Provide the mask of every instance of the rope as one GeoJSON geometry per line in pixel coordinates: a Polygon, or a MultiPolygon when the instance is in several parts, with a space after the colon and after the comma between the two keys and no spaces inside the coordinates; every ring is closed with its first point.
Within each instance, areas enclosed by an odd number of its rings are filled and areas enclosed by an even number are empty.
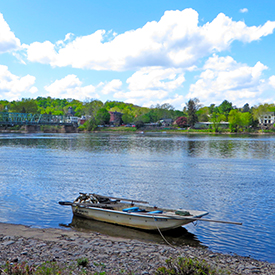
{"type": "Polygon", "coordinates": [[[158,231],[165,242],[170,246],[175,249],[178,249],[176,247],[169,243],[160,230],[156,222],[155,217],[156,216],[153,216],[154,220],[154,222],[158,230],[158,231]]]}

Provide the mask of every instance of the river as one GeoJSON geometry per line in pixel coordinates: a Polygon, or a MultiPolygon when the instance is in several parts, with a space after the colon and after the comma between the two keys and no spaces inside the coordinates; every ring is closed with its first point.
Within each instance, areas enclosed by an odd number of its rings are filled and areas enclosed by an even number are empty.
{"type": "MultiPolygon", "coordinates": [[[[275,263],[275,137],[266,135],[252,136],[222,135],[191,135],[160,133],[120,134],[110,133],[74,134],[24,134],[0,133],[0,222],[20,224],[43,228],[48,227],[61,227],[72,224],[72,215],[70,207],[60,206],[57,201],[72,200],[81,192],[92,192],[101,194],[147,201],[160,207],[206,210],[210,214],[205,218],[240,222],[244,225],[235,225],[201,222],[187,225],[183,237],[173,236],[167,237],[172,243],[187,242],[188,236],[198,245],[203,245],[216,252],[233,253],[275,263]]],[[[127,236],[125,228],[106,226],[111,229],[112,234],[116,231],[127,236]]],[[[106,224],[94,223],[94,230],[105,230],[106,224]]],[[[139,233],[150,239],[161,240],[155,234],[139,233]]],[[[129,237],[136,230],[129,230],[129,237]]]]}

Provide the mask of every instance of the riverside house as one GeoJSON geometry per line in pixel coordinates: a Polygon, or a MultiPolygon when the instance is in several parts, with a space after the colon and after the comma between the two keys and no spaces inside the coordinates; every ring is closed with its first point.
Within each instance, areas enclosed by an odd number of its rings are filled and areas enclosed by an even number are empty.
{"type": "Polygon", "coordinates": [[[258,121],[259,119],[259,126],[262,127],[270,127],[274,125],[275,121],[275,112],[266,112],[259,116],[258,121]]]}
{"type": "Polygon", "coordinates": [[[117,126],[121,125],[122,121],[122,116],[123,114],[119,112],[115,112],[117,111],[113,112],[109,111],[110,117],[110,125],[114,125],[117,126]]]}

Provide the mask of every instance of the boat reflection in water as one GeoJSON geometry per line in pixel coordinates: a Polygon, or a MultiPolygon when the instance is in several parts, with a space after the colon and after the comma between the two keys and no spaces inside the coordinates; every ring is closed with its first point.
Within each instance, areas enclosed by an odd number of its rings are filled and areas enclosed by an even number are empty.
{"type": "MultiPolygon", "coordinates": [[[[70,227],[75,230],[85,232],[95,232],[114,237],[118,237],[130,239],[135,239],[140,241],[151,242],[162,244],[167,244],[158,231],[151,232],[143,230],[126,227],[94,220],[88,219],[73,215],[72,222],[67,225],[60,225],[63,226],[70,227]]],[[[179,227],[179,228],[163,232],[161,232],[164,237],[171,245],[178,246],[182,246],[189,245],[195,247],[207,247],[202,245],[195,235],[189,232],[183,227],[179,227]]]]}

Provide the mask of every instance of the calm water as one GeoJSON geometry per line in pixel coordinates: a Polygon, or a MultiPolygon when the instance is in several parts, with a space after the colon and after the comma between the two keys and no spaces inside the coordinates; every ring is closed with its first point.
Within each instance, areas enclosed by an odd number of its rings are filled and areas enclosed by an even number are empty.
{"type": "MultiPolygon", "coordinates": [[[[207,218],[243,222],[242,226],[202,222],[187,225],[181,234],[175,233],[175,239],[169,237],[172,243],[188,242],[187,238],[214,251],[244,255],[271,262],[275,262],[275,137],[271,136],[222,136],[151,134],[26,134],[0,134],[0,222],[4,222],[28,225],[35,227],[59,227],[63,224],[81,224],[81,222],[72,220],[71,208],[58,205],[59,200],[73,200],[81,192],[93,192],[101,194],[149,201],[153,205],[175,208],[206,210],[210,213],[207,218]]],[[[134,234],[157,241],[161,241],[160,237],[153,234],[136,234],[135,230],[122,230],[111,226],[111,235],[117,230],[130,237],[134,234]]],[[[100,223],[92,223],[93,230],[108,229],[100,223]]],[[[91,225],[82,224],[86,228],[91,225]]]]}

